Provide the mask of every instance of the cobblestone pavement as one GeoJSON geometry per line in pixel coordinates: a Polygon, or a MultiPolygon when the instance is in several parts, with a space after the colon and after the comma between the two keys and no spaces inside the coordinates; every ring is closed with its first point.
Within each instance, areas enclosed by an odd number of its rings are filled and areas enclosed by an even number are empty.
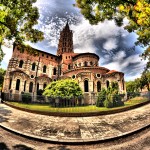
{"type": "Polygon", "coordinates": [[[45,138],[56,141],[68,141],[72,142],[76,141],[87,141],[100,140],[114,137],[119,136],[126,133],[131,131],[136,130],[142,127],[150,124],[150,104],[135,109],[120,113],[102,116],[88,117],[57,117],[40,115],[26,112],[15,109],[10,107],[3,104],[0,104],[0,124],[10,128],[30,135],[37,136],[45,138]]]}

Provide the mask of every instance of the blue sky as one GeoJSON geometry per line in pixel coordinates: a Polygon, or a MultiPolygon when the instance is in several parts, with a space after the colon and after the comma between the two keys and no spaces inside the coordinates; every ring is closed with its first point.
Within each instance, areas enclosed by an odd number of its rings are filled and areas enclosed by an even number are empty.
{"type": "MultiPolygon", "coordinates": [[[[99,65],[108,68],[108,69],[121,71],[125,73],[125,79],[126,81],[134,79],[140,76],[145,66],[146,62],[141,60],[139,56],[143,51],[143,49],[134,45],[137,37],[135,33],[129,33],[121,27],[117,27],[113,21],[106,21],[102,23],[95,25],[90,25],[88,21],[84,19],[84,18],[80,13],[79,9],[72,6],[76,2],[73,0],[49,0],[51,1],[43,0],[37,0],[35,5],[39,8],[40,16],[38,23],[37,28],[44,32],[45,40],[41,42],[35,44],[31,44],[32,47],[54,54],[56,54],[57,46],[59,37],[59,33],[61,29],[62,30],[68,18],[70,26],[74,34],[73,38],[74,46],[74,52],[92,52],[98,54],[100,57],[99,65]]],[[[2,63],[1,62],[1,67],[6,69],[10,58],[12,54],[12,48],[3,47],[3,50],[6,54],[2,63]]],[[[128,23],[128,19],[124,19],[124,24],[128,23]]]]}

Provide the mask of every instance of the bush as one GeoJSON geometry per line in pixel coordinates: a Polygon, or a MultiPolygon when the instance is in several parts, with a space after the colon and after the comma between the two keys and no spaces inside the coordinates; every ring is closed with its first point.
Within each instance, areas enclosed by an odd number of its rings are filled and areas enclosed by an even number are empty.
{"type": "Polygon", "coordinates": [[[106,100],[104,102],[104,106],[107,108],[112,108],[113,107],[113,103],[112,100],[111,95],[108,95],[106,100]]]}
{"type": "Polygon", "coordinates": [[[43,94],[44,90],[40,89],[38,90],[37,91],[37,95],[41,95],[40,96],[43,94]]]}
{"type": "Polygon", "coordinates": [[[130,99],[141,95],[140,94],[139,92],[128,92],[127,95],[127,99],[130,99]]]}
{"type": "Polygon", "coordinates": [[[22,102],[24,103],[28,103],[26,104],[31,103],[32,99],[31,95],[29,94],[31,93],[26,93],[22,94],[22,102]]]}
{"type": "Polygon", "coordinates": [[[96,104],[97,107],[104,107],[104,102],[106,99],[106,90],[103,88],[98,94],[98,96],[96,104]]]}
{"type": "Polygon", "coordinates": [[[113,107],[123,106],[124,104],[124,102],[122,102],[122,98],[120,94],[114,94],[113,96],[112,94],[113,107]]]}
{"type": "Polygon", "coordinates": [[[54,81],[56,82],[51,82],[45,89],[43,95],[50,97],[58,98],[58,97],[62,99],[73,99],[71,98],[77,99],[78,97],[83,95],[83,94],[82,90],[77,82],[78,81],[76,81],[72,79],[61,79],[63,80],[54,81]]]}

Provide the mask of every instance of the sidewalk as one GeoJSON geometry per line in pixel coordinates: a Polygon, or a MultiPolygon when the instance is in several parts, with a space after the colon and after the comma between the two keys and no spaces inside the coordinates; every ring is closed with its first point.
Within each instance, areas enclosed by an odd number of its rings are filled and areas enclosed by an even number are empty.
{"type": "Polygon", "coordinates": [[[61,117],[47,116],[30,113],[18,110],[5,105],[6,104],[0,104],[0,126],[2,126],[9,129],[19,133],[30,137],[39,139],[43,139],[47,141],[64,142],[84,142],[99,141],[116,137],[121,136],[140,129],[146,126],[150,125],[150,104],[145,105],[136,109],[130,110],[125,112],[103,116],[87,117],[61,117]]]}

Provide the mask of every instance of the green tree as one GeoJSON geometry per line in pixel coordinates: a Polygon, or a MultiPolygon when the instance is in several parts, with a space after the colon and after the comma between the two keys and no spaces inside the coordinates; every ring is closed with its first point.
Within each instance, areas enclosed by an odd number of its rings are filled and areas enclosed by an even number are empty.
{"type": "Polygon", "coordinates": [[[63,79],[65,80],[61,79],[63,80],[54,81],[48,85],[47,86],[45,89],[44,93],[42,94],[49,97],[53,97],[55,98],[59,97],[63,99],[79,98],[77,97],[82,96],[82,91],[79,85],[75,80],[69,79],[63,79]]]}
{"type": "Polygon", "coordinates": [[[102,89],[98,94],[96,105],[98,107],[103,107],[104,106],[104,102],[106,98],[106,92],[105,88],[102,88],[102,89]]]}
{"type": "MultiPolygon", "coordinates": [[[[126,17],[129,21],[129,22],[124,28],[129,32],[135,32],[138,36],[136,44],[142,46],[147,47],[147,48],[143,54],[143,57],[149,57],[150,51],[150,45],[149,47],[150,41],[150,5],[149,0],[76,0],[76,2],[75,6],[76,6],[81,9],[81,13],[83,14],[85,18],[89,20],[91,24],[97,24],[98,22],[102,22],[107,19],[109,20],[113,19],[118,26],[122,26],[123,24],[123,19],[126,17]]],[[[149,61],[146,70],[150,67],[149,61]]]]}
{"type": "Polygon", "coordinates": [[[126,82],[126,88],[127,92],[135,92],[136,90],[136,85],[134,81],[130,81],[126,82]]]}
{"type": "Polygon", "coordinates": [[[1,60],[3,56],[3,52],[1,48],[2,45],[5,44],[5,39],[10,40],[12,40],[19,44],[21,44],[24,42],[22,41],[27,41],[36,42],[40,40],[43,40],[43,33],[35,28],[35,26],[38,22],[39,15],[37,7],[36,8],[33,4],[37,1],[35,0],[1,0],[0,7],[0,56],[1,60]]]}
{"type": "Polygon", "coordinates": [[[150,71],[146,71],[148,72],[144,72],[141,77],[141,80],[143,87],[146,86],[147,90],[150,91],[150,71]]]}
{"type": "Polygon", "coordinates": [[[0,69],[0,89],[2,89],[4,78],[4,76],[6,72],[7,71],[1,68],[0,69]]]}

